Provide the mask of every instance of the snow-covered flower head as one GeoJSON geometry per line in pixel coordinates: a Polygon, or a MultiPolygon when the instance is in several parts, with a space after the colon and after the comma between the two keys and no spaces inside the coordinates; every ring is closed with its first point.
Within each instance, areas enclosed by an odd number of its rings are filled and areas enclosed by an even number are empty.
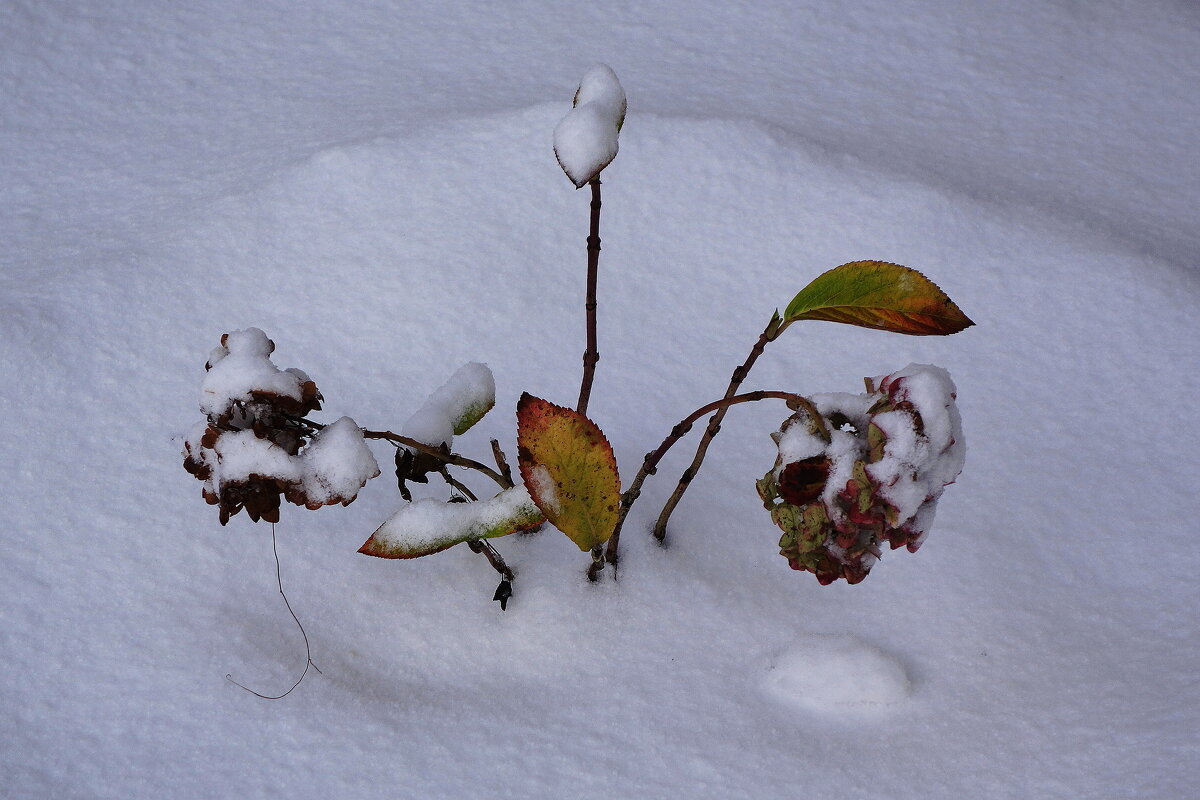
{"type": "Polygon", "coordinates": [[[307,413],[320,408],[321,397],[315,383],[301,369],[280,370],[270,359],[276,346],[258,327],[224,334],[220,345],[210,353],[201,390],[200,407],[207,419],[196,424],[184,441],[184,469],[204,483],[203,495],[208,503],[219,506],[221,524],[243,509],[254,520],[278,521],[281,498],[312,509],[335,503],[348,504],[367,481],[381,473],[360,429],[348,416],[324,427],[302,419],[307,413]]]}
{"type": "Polygon", "coordinates": [[[853,584],[862,580],[881,555],[883,542],[915,552],[926,537],[944,487],[954,481],[964,465],[965,449],[954,384],[944,368],[913,364],[895,373],[868,381],[868,394],[823,394],[810,398],[821,419],[815,421],[807,411],[795,413],[773,436],[779,447],[775,467],[758,484],[759,493],[777,525],[785,532],[779,545],[792,568],[813,572],[823,585],[842,578],[853,584]]]}

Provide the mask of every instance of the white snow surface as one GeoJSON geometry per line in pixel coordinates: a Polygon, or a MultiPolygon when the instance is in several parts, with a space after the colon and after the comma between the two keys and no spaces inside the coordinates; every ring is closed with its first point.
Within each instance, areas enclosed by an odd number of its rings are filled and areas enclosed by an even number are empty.
{"type": "Polygon", "coordinates": [[[897,658],[851,635],[826,634],[803,637],[774,659],[767,670],[762,683],[764,689],[771,698],[802,711],[843,714],[855,711],[872,711],[902,703],[911,695],[911,681],[897,658]]]}
{"type": "MultiPolygon", "coordinates": [[[[609,797],[1188,798],[1200,780],[1196,513],[1200,444],[1189,414],[1200,391],[1196,204],[1200,183],[1200,7],[1182,2],[905,2],[502,4],[285,3],[15,0],[0,7],[0,242],[0,349],[4,517],[0,543],[0,794],[15,797],[609,797]],[[772,465],[780,402],[733,408],[660,549],[644,534],[689,458],[695,430],[649,478],[624,530],[620,582],[586,583],[586,556],[555,530],[491,540],[518,575],[506,613],[490,600],[498,575],[464,546],[412,562],[371,559],[354,551],[398,507],[394,482],[374,479],[351,506],[310,511],[285,504],[277,531],[284,587],[312,642],[315,671],[285,701],[264,703],[223,679],[229,673],[261,691],[286,688],[304,666],[303,642],[277,592],[269,526],[237,516],[223,529],[178,457],[214,336],[255,325],[272,334],[279,363],[303,364],[325,395],[323,422],[348,414],[371,428],[395,429],[456,363],[487,362],[497,377],[498,407],[455,445],[483,462],[495,436],[515,463],[513,409],[522,390],[565,404],[579,391],[588,202],[565,183],[550,148],[575,80],[597,58],[614,66],[633,102],[619,157],[604,172],[598,366],[589,412],[613,443],[625,480],[679,419],[721,393],[766,321],[810,279],[840,262],[878,258],[922,269],[978,324],[955,337],[902,337],[819,322],[793,326],[760,357],[744,388],[837,392],[911,362],[940,364],[954,376],[971,458],[942,499],[931,539],[918,553],[891,552],[860,586],[825,586],[787,567],[753,484],[772,465]],[[836,685],[887,701],[845,709],[834,695],[799,695],[837,662],[836,685]],[[785,669],[792,692],[768,688],[785,669]]],[[[482,494],[488,481],[455,472],[482,494]]]]}
{"type": "Polygon", "coordinates": [[[598,63],[583,76],[573,101],[573,107],[554,129],[553,138],[554,151],[561,167],[576,186],[581,187],[600,173],[616,156],[619,148],[618,135],[626,114],[627,104],[625,94],[612,68],[598,63]]]}

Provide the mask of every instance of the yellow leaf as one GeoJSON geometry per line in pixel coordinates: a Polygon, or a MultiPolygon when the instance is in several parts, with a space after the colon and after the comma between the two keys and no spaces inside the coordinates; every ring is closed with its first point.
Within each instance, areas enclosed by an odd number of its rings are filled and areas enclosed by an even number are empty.
{"type": "Polygon", "coordinates": [[[594,422],[573,410],[556,405],[525,393],[518,402],[518,462],[523,481],[533,501],[549,521],[561,530],[582,550],[587,552],[607,541],[616,525],[620,496],[620,482],[615,458],[610,444],[594,422]]]}

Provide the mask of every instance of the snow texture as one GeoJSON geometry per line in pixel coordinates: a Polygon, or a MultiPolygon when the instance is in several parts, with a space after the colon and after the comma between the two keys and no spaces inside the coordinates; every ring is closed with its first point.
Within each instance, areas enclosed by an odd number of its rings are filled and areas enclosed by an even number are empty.
{"type": "MultiPolygon", "coordinates": [[[[0,242],[0,487],[0,795],[17,798],[660,798],[1163,799],[1194,797],[1200,777],[1200,601],[1195,526],[1200,437],[1189,417],[1200,391],[1198,306],[1200,7],[1168,0],[730,3],[372,3],[11,0],[0,5],[0,242]],[[954,376],[971,457],[940,502],[934,533],[917,555],[884,559],[863,584],[822,586],[787,567],[753,484],[773,457],[782,403],[742,404],[731,411],[659,549],[645,533],[689,460],[695,429],[648,479],[623,531],[620,581],[587,585],[585,555],[554,530],[491,540],[517,574],[507,612],[491,601],[497,573],[463,545],[414,562],[368,558],[354,551],[398,506],[394,482],[374,479],[351,506],[313,513],[287,504],[276,527],[283,583],[320,665],[287,700],[265,704],[223,679],[229,673],[257,689],[286,689],[303,667],[303,642],[278,594],[269,527],[239,515],[222,529],[177,457],[195,410],[200,364],[220,333],[259,325],[279,343],[276,362],[300,364],[320,381],[327,422],[343,414],[393,430],[458,363],[486,361],[499,379],[498,407],[455,446],[482,462],[494,436],[514,459],[512,411],[522,390],[561,402],[578,396],[587,202],[564,183],[548,139],[565,112],[564,82],[599,57],[617,69],[633,104],[618,158],[604,170],[598,371],[590,406],[628,476],[686,413],[720,394],[772,312],[823,270],[856,259],[884,259],[922,270],[979,324],[953,337],[906,337],[817,322],[796,324],[766,349],[743,386],[816,394],[913,362],[941,364],[954,376]],[[763,690],[772,662],[800,685],[821,666],[780,654],[828,654],[826,634],[853,637],[841,685],[879,685],[881,658],[903,665],[912,694],[884,706],[801,708],[763,690]]],[[[483,496],[489,481],[463,476],[483,496]]]]}
{"type": "Polygon", "coordinates": [[[453,443],[455,433],[463,433],[495,405],[495,381],[492,373],[485,363],[471,362],[461,367],[440,387],[429,396],[421,407],[408,418],[401,431],[403,435],[434,447],[444,444],[449,448],[453,443]]]}
{"type": "Polygon", "coordinates": [[[895,658],[851,635],[805,636],[777,657],[764,677],[763,687],[768,696],[785,706],[799,711],[843,713],[850,711],[864,711],[895,705],[906,701],[911,693],[910,681],[903,667],[895,658]]]}
{"type": "Polygon", "coordinates": [[[626,96],[613,70],[605,64],[596,64],[585,74],[574,97],[572,110],[559,122],[554,131],[554,151],[562,169],[577,187],[583,187],[613,161],[618,151],[618,135],[623,124],[627,107],[626,96]]]}

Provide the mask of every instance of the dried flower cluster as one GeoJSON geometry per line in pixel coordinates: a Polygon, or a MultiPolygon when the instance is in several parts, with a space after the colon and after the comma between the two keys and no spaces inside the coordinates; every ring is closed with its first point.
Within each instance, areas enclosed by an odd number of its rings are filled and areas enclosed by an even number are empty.
{"type": "Polygon", "coordinates": [[[184,468],[204,483],[203,496],[208,503],[219,506],[221,524],[244,508],[252,520],[278,521],[281,499],[312,509],[336,503],[349,504],[369,479],[379,474],[378,466],[363,439],[361,430],[347,416],[324,428],[304,420],[305,415],[320,408],[322,398],[314,382],[300,369],[279,370],[269,359],[275,344],[257,327],[222,335],[221,345],[210,353],[199,404],[207,419],[193,427],[184,444],[184,468]]]}
{"type": "Polygon", "coordinates": [[[867,383],[867,394],[825,394],[811,398],[820,420],[803,410],[786,420],[779,432],[772,434],[780,449],[775,466],[756,486],[775,523],[785,532],[780,540],[781,553],[793,569],[812,572],[824,586],[841,578],[852,584],[862,581],[881,555],[883,543],[915,553],[927,533],[944,486],[952,483],[962,469],[965,449],[953,383],[944,369],[912,364],[904,370],[867,383]]]}

